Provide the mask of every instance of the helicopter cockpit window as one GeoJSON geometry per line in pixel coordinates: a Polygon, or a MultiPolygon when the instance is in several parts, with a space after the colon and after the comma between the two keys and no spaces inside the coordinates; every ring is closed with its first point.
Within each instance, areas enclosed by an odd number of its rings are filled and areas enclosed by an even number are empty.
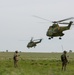
{"type": "Polygon", "coordinates": [[[53,28],[56,27],[56,24],[53,24],[52,28],[53,26],[53,28]]]}

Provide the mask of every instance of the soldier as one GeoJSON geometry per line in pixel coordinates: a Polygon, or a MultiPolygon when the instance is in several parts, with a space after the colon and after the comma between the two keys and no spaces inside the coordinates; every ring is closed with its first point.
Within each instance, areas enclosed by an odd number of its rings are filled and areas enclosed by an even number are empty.
{"type": "Polygon", "coordinates": [[[65,50],[61,56],[62,66],[62,70],[66,71],[64,70],[66,70],[66,66],[68,62],[66,55],[67,52],[65,50]]]}
{"type": "Polygon", "coordinates": [[[14,61],[14,67],[18,67],[18,63],[17,65],[18,61],[18,55],[19,57],[18,51],[15,51],[13,59],[14,61]]]}

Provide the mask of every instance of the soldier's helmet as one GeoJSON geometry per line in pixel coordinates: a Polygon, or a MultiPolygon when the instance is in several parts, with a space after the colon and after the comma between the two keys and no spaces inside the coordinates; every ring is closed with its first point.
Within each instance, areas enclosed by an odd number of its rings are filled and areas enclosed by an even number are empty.
{"type": "Polygon", "coordinates": [[[66,51],[62,52],[65,54],[68,52],[66,51]]]}
{"type": "Polygon", "coordinates": [[[18,51],[15,51],[15,53],[18,53],[18,51]]]}

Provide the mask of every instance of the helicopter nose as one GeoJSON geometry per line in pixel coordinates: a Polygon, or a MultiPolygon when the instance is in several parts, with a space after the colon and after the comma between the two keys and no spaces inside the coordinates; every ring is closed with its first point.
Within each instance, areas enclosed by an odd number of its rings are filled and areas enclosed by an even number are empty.
{"type": "Polygon", "coordinates": [[[46,34],[48,37],[48,32],[46,34]]]}
{"type": "Polygon", "coordinates": [[[27,47],[29,48],[28,44],[27,47]]]}

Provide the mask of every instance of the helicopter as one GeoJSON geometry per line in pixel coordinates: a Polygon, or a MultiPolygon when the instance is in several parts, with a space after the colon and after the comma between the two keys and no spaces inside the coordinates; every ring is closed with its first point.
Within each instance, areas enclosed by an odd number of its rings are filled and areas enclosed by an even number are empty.
{"type": "Polygon", "coordinates": [[[34,47],[35,48],[39,42],[40,44],[42,40],[43,39],[35,39],[34,41],[32,37],[30,41],[27,45],[27,48],[31,48],[34,47]],[[38,40],[38,41],[37,42],[37,40],[38,40]]]}
{"type": "MultiPolygon", "coordinates": [[[[69,30],[73,22],[71,20],[68,24],[68,26],[59,26],[58,23],[56,23],[55,23],[51,26],[49,27],[46,34],[49,38],[50,39],[54,37],[59,37],[60,40],[62,36],[64,36],[63,30],[64,31],[69,30]]],[[[63,23],[59,23],[59,24],[65,24],[63,23]]]]}
{"type": "MultiPolygon", "coordinates": [[[[71,21],[67,23],[68,22],[62,22],[64,21],[72,19],[74,19],[74,17],[69,17],[71,18],[67,18],[62,20],[56,21],[52,21],[53,25],[52,23],[52,26],[49,26],[48,31],[47,29],[46,36],[50,37],[47,39],[50,39],[54,37],[59,37],[59,39],[63,39],[60,37],[64,36],[63,30],[64,31],[69,30],[71,26],[73,23],[73,21],[71,21]],[[69,26],[59,26],[59,24],[67,24],[69,26]]],[[[50,21],[48,20],[43,18],[33,15],[35,17],[45,20],[50,21]]]]}

